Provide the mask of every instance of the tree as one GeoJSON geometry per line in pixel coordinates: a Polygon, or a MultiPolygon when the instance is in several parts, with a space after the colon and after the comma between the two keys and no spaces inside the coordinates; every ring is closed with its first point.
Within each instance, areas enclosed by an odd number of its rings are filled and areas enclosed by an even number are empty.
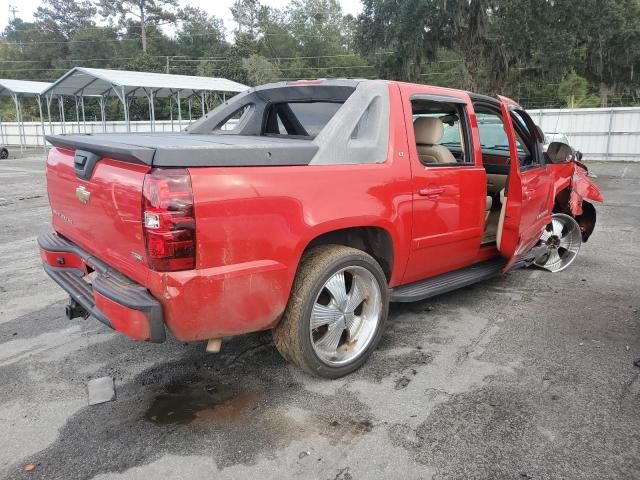
{"type": "Polygon", "coordinates": [[[39,6],[34,14],[34,17],[44,30],[61,33],[66,38],[70,38],[78,29],[96,26],[93,18],[97,11],[96,7],[88,0],[44,0],[43,5],[39,6]]]}
{"type": "Polygon", "coordinates": [[[296,42],[303,56],[324,56],[344,53],[347,41],[343,35],[346,29],[341,7],[337,0],[291,0],[287,10],[287,23],[292,37],[296,42]]]}
{"type": "MultiPolygon", "coordinates": [[[[438,50],[443,47],[455,48],[460,43],[470,43],[461,39],[456,40],[453,35],[467,23],[466,37],[477,31],[477,25],[484,24],[478,19],[456,19],[455,15],[459,8],[464,9],[460,4],[465,4],[467,9],[478,1],[451,0],[444,2],[440,0],[409,0],[402,2],[391,0],[363,0],[363,13],[358,18],[359,24],[356,36],[356,44],[359,51],[377,65],[381,76],[400,80],[415,81],[419,80],[426,62],[435,60],[438,50]]],[[[481,15],[485,15],[486,10],[479,9],[481,15]]]]}
{"type": "Polygon", "coordinates": [[[108,18],[117,17],[121,25],[125,25],[131,17],[139,23],[141,34],[142,50],[143,54],[147,54],[147,28],[151,25],[156,25],[163,21],[173,22],[176,18],[175,14],[172,12],[171,7],[177,7],[179,1],[175,0],[99,0],[100,13],[103,17],[108,18]]]}
{"type": "Polygon", "coordinates": [[[117,33],[112,27],[89,27],[87,28],[80,28],[75,31],[71,38],[72,42],[69,43],[69,56],[71,60],[82,59],[84,66],[88,66],[104,68],[119,68],[117,57],[128,57],[132,55],[128,50],[126,43],[119,40],[117,33]]]}
{"type": "Polygon", "coordinates": [[[590,96],[588,94],[588,81],[574,72],[572,72],[559,84],[558,91],[559,97],[565,102],[567,107],[572,108],[590,106],[596,106],[599,102],[598,97],[590,96]]]}
{"type": "Polygon", "coordinates": [[[5,30],[4,40],[6,42],[0,50],[0,73],[0,77],[9,78],[34,78],[46,80],[51,80],[60,76],[68,67],[68,46],[67,41],[60,32],[43,30],[39,24],[26,22],[18,18],[11,21],[5,30]]]}
{"type": "Polygon", "coordinates": [[[180,54],[196,58],[206,56],[214,56],[223,54],[228,47],[225,37],[223,21],[215,16],[209,16],[204,10],[190,6],[188,6],[178,12],[178,16],[182,21],[181,27],[177,33],[176,38],[180,54]]]}
{"type": "Polygon", "coordinates": [[[236,0],[231,8],[230,8],[233,18],[237,25],[236,34],[245,34],[254,40],[257,38],[259,30],[260,21],[263,16],[267,14],[268,8],[260,4],[259,0],[236,0]]]}
{"type": "Polygon", "coordinates": [[[631,90],[639,85],[636,72],[640,66],[640,2],[636,0],[583,0],[579,2],[568,0],[556,0],[556,13],[566,20],[566,27],[575,29],[577,50],[582,54],[575,57],[575,69],[592,83],[597,84],[603,106],[607,106],[609,96],[614,93],[631,90]]]}
{"type": "Polygon", "coordinates": [[[250,85],[254,86],[277,81],[279,79],[280,75],[278,68],[271,63],[264,57],[254,54],[247,58],[242,59],[242,66],[246,73],[247,80],[250,85]]]}

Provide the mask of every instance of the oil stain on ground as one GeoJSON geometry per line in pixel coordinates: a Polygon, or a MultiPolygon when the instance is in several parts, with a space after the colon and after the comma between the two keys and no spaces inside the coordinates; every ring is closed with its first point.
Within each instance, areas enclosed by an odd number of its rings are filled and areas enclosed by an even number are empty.
{"type": "MultiPolygon", "coordinates": [[[[294,441],[330,431],[336,442],[347,442],[371,430],[368,423],[357,424],[350,418],[341,418],[345,411],[359,412],[357,420],[368,422],[368,408],[351,392],[336,392],[329,396],[309,391],[302,384],[295,381],[282,358],[272,346],[258,347],[264,343],[261,338],[248,336],[228,345],[226,354],[211,357],[195,347],[187,347],[175,361],[159,362],[141,373],[131,382],[117,385],[118,397],[116,401],[84,408],[69,418],[53,444],[27,459],[16,459],[13,469],[7,472],[7,479],[90,479],[99,474],[121,472],[150,463],[166,455],[203,455],[211,457],[220,470],[231,466],[253,464],[263,457],[271,457],[294,441]],[[35,474],[22,471],[25,460],[36,465],[35,474]],[[288,413],[291,409],[303,412],[298,417],[288,413]]],[[[95,345],[96,350],[113,349],[114,340],[95,345]]]]}
{"type": "Polygon", "coordinates": [[[250,409],[254,407],[259,398],[259,394],[255,392],[236,392],[232,384],[222,384],[218,385],[206,384],[174,384],[167,386],[165,393],[156,396],[146,413],[145,418],[150,422],[161,425],[182,424],[206,425],[232,422],[237,421],[250,409]]]}

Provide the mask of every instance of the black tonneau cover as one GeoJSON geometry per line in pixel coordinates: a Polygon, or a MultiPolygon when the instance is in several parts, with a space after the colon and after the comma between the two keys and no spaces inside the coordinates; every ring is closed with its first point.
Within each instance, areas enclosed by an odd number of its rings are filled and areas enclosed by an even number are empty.
{"type": "Polygon", "coordinates": [[[310,140],[261,136],[251,136],[216,134],[156,133],[137,133],[135,134],[95,134],[51,135],[45,137],[53,146],[73,150],[83,150],[114,159],[160,167],[248,166],[273,166],[308,165],[318,150],[317,146],[310,140]]]}

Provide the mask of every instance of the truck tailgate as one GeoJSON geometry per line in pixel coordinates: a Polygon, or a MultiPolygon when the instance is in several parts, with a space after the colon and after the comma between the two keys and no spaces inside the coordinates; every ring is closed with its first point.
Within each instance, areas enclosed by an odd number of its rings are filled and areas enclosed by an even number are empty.
{"type": "Polygon", "coordinates": [[[47,161],[47,188],[53,216],[53,226],[57,232],[105,262],[141,284],[145,285],[148,271],[145,262],[145,243],[142,227],[142,193],[144,177],[151,167],[147,165],[123,162],[106,157],[97,162],[88,180],[77,177],[74,167],[74,151],[60,148],[55,148],[50,151],[47,161]]]}

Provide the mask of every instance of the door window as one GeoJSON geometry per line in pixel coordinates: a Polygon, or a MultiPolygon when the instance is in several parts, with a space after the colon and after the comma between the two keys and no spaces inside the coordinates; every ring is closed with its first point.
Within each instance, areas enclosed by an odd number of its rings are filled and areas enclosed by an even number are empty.
{"type": "Polygon", "coordinates": [[[518,141],[526,142],[528,154],[521,162],[521,167],[526,168],[539,166],[543,164],[543,157],[538,140],[534,131],[537,128],[529,116],[523,110],[512,110],[511,112],[518,141]]]}
{"type": "MultiPolygon", "coordinates": [[[[491,112],[477,112],[476,114],[478,125],[481,147],[483,151],[488,150],[495,150],[509,152],[509,142],[502,119],[497,113],[491,112]]],[[[528,150],[519,136],[517,136],[516,141],[517,148],[519,155],[524,156],[528,154],[528,150]]]]}
{"type": "Polygon", "coordinates": [[[459,104],[427,100],[413,100],[412,105],[412,111],[414,134],[416,142],[417,155],[421,163],[426,166],[466,166],[474,164],[469,149],[467,119],[464,106],[459,104]]]}

